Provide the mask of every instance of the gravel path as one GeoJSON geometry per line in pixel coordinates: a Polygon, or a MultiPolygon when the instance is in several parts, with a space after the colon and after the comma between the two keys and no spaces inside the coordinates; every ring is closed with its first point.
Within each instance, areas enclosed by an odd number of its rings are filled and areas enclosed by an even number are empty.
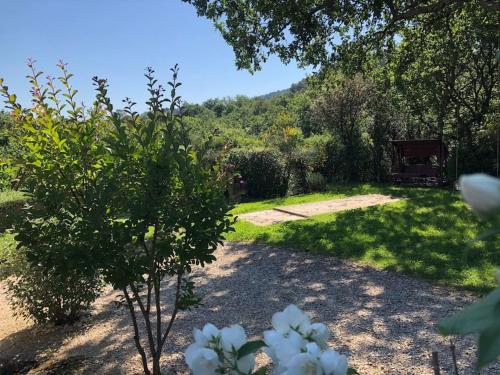
{"type": "MultiPolygon", "coordinates": [[[[476,299],[473,295],[443,287],[439,287],[395,273],[382,271],[329,257],[252,244],[229,244],[217,251],[217,262],[195,272],[198,291],[204,298],[204,305],[190,312],[181,313],[165,351],[165,369],[177,374],[187,374],[181,351],[192,341],[192,327],[200,327],[208,321],[220,326],[241,323],[250,335],[257,335],[269,327],[272,314],[294,302],[312,316],[313,320],[327,323],[332,332],[331,345],[349,356],[351,365],[364,375],[391,374],[432,375],[429,358],[433,347],[440,352],[443,374],[452,374],[447,340],[436,333],[435,322],[476,299]]],[[[0,297],[0,358],[8,358],[15,355],[25,359],[35,359],[41,364],[29,374],[64,374],[65,359],[70,358],[76,363],[76,374],[137,374],[141,372],[140,361],[132,342],[127,311],[117,310],[113,302],[116,296],[112,291],[97,300],[91,316],[71,328],[35,329],[21,322],[14,322],[6,306],[4,297],[0,297]]],[[[473,339],[456,340],[461,374],[472,374],[474,354],[473,339]]],[[[483,371],[483,374],[500,374],[500,366],[483,371]]],[[[261,354],[257,361],[263,365],[268,360],[261,354]]]]}
{"type": "Polygon", "coordinates": [[[316,202],[307,203],[292,205],[279,206],[272,209],[259,211],[238,215],[240,220],[248,221],[259,226],[264,226],[289,221],[302,220],[315,215],[337,212],[346,210],[362,208],[396,202],[400,200],[399,198],[394,198],[390,196],[378,194],[368,194],[366,195],[359,195],[346,198],[327,200],[316,202]]]}

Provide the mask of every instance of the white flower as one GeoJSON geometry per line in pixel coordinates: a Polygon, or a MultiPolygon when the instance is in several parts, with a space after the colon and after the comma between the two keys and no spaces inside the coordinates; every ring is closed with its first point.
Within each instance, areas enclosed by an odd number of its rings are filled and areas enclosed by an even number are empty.
{"type": "Polygon", "coordinates": [[[319,358],[321,351],[320,347],[315,343],[307,343],[306,345],[306,349],[308,353],[314,356],[319,358]]]}
{"type": "Polygon", "coordinates": [[[238,325],[233,325],[230,327],[226,327],[221,330],[221,341],[223,349],[227,352],[231,352],[238,349],[246,343],[247,339],[244,329],[238,325]]]}
{"type": "Polygon", "coordinates": [[[329,350],[322,353],[320,357],[320,362],[322,370],[325,375],[347,375],[348,365],[347,359],[345,355],[341,355],[334,350],[329,350]]]}
{"type": "Polygon", "coordinates": [[[194,329],[193,333],[195,340],[196,343],[200,346],[207,346],[209,342],[209,341],[213,340],[213,338],[217,337],[221,334],[218,328],[212,324],[208,323],[203,328],[203,329],[204,330],[194,329]]]}
{"type": "Polygon", "coordinates": [[[300,353],[292,358],[287,366],[286,375],[321,375],[321,368],[316,357],[309,353],[300,353]]]}
{"type": "Polygon", "coordinates": [[[298,331],[304,335],[309,329],[311,324],[308,316],[301,310],[297,306],[293,305],[290,305],[281,312],[278,312],[274,314],[272,318],[272,322],[273,328],[281,334],[284,335],[288,334],[292,330],[298,331]]]}
{"type": "Polygon", "coordinates": [[[264,341],[267,346],[264,350],[273,360],[279,364],[285,364],[294,356],[301,352],[301,350],[305,348],[305,341],[301,335],[295,331],[291,331],[287,337],[282,336],[277,332],[273,330],[264,332],[264,341]]]}
{"type": "Polygon", "coordinates": [[[203,335],[209,340],[210,340],[220,335],[220,330],[214,325],[210,323],[207,323],[203,328],[203,335]]]}
{"type": "Polygon", "coordinates": [[[285,337],[274,330],[264,331],[264,341],[267,345],[263,350],[272,360],[275,366],[274,373],[275,375],[284,374],[291,359],[302,352],[306,347],[306,342],[302,336],[298,332],[292,331],[285,337]]]}
{"type": "MultiPolygon", "coordinates": [[[[255,356],[254,354],[250,354],[246,356],[237,361],[237,366],[239,371],[245,373],[250,373],[253,369],[255,365],[255,356]]],[[[237,375],[240,373],[234,372],[235,375],[237,375]]]]}
{"type": "Polygon", "coordinates": [[[193,332],[193,335],[195,339],[195,344],[196,344],[201,347],[208,345],[208,341],[209,341],[206,336],[205,336],[201,330],[195,328],[193,332]]]}
{"type": "Polygon", "coordinates": [[[219,359],[217,353],[211,349],[206,348],[202,347],[195,343],[190,345],[186,351],[185,356],[186,362],[194,375],[215,375],[218,373],[216,371],[219,365],[219,359]]]}
{"type": "Polygon", "coordinates": [[[471,207],[474,211],[480,215],[488,215],[496,211],[500,210],[500,179],[489,176],[485,174],[473,174],[471,175],[465,175],[460,177],[459,183],[462,195],[464,199],[471,207]]]}
{"type": "Polygon", "coordinates": [[[330,334],[330,332],[328,328],[325,324],[321,323],[312,323],[307,333],[308,338],[309,337],[321,347],[325,347],[330,334]]]}

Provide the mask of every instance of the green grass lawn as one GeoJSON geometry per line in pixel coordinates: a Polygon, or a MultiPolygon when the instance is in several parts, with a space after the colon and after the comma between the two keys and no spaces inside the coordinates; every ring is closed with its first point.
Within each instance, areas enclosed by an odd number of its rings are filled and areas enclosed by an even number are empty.
{"type": "Polygon", "coordinates": [[[436,283],[456,286],[483,292],[495,287],[494,271],[500,264],[499,256],[500,240],[496,238],[478,242],[473,240],[488,228],[480,222],[461,200],[458,194],[435,188],[397,187],[393,186],[364,184],[360,185],[332,185],[327,192],[299,196],[242,203],[236,206],[232,212],[236,214],[272,208],[281,205],[302,203],[369,193],[383,193],[407,199],[391,204],[316,216],[306,220],[288,222],[264,227],[241,221],[237,222],[234,232],[227,235],[229,241],[252,241],[288,247],[350,259],[385,269],[393,270],[426,279],[436,283]]]}
{"type": "MultiPolygon", "coordinates": [[[[236,214],[272,208],[281,205],[296,204],[351,196],[360,194],[379,193],[401,197],[406,199],[391,204],[316,216],[307,220],[295,221],[261,227],[240,220],[235,224],[236,231],[228,234],[227,239],[231,241],[253,241],[346,258],[385,269],[393,270],[430,280],[436,283],[461,287],[482,292],[489,290],[495,285],[493,274],[496,267],[500,267],[500,239],[496,238],[478,242],[473,239],[489,228],[480,222],[461,200],[458,194],[436,188],[404,188],[386,185],[357,184],[330,186],[327,192],[241,203],[231,211],[236,214]]],[[[0,192],[0,253],[14,244],[13,236],[6,231],[20,215],[20,208],[27,198],[19,192],[0,192]]]]}

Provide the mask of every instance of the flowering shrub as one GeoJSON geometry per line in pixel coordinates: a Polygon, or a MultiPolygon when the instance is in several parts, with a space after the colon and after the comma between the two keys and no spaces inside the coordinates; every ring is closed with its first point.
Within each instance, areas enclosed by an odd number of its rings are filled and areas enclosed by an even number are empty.
{"type": "Polygon", "coordinates": [[[326,346],[330,333],[327,326],[322,323],[311,323],[310,318],[295,305],[289,305],[283,311],[275,313],[272,318],[273,329],[263,332],[264,340],[248,341],[244,329],[237,324],[220,330],[212,324],[206,324],[202,330],[194,329],[195,342],[188,347],[185,353],[186,362],[194,375],[204,375],[227,374],[235,375],[258,374],[265,374],[265,367],[253,372],[255,364],[255,354],[260,348],[272,359],[274,366],[273,374],[282,375],[335,375],[358,374],[355,370],[348,367],[347,357],[326,346]]]}

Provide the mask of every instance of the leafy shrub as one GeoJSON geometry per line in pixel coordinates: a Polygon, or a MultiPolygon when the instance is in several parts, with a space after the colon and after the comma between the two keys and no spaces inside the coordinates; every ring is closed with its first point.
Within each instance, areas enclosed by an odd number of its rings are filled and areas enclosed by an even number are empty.
{"type": "Polygon", "coordinates": [[[79,318],[82,311],[87,310],[98,295],[102,284],[98,279],[92,276],[84,275],[76,269],[70,270],[63,275],[58,273],[56,269],[49,269],[44,265],[39,265],[28,262],[26,251],[22,248],[16,249],[15,242],[12,238],[10,243],[2,248],[0,255],[0,278],[5,278],[10,304],[13,308],[16,315],[32,319],[38,323],[45,323],[49,322],[57,325],[73,322],[79,318]]]}
{"type": "Polygon", "coordinates": [[[303,153],[296,152],[292,155],[290,155],[287,165],[289,171],[288,186],[287,195],[293,195],[304,194],[308,192],[307,175],[310,168],[307,163],[307,159],[304,157],[303,153]]]}
{"type": "MultiPolygon", "coordinates": [[[[128,308],[134,331],[134,340],[146,374],[161,375],[160,362],[163,348],[179,311],[196,306],[201,300],[194,294],[194,283],[188,278],[194,264],[202,266],[215,260],[214,252],[223,240],[223,234],[231,230],[233,221],[227,214],[231,207],[224,195],[226,182],[218,164],[208,167],[190,143],[190,136],[181,118],[180,97],[176,96],[178,67],[172,68],[173,78],[168,84],[170,96],[164,97],[165,89],[156,82],[153,69],[147,68],[148,111],[141,117],[133,108],[135,103],[126,98],[124,112],[116,112],[108,96],[106,79],[93,78],[97,93],[95,105],[88,113],[75,102],[76,91],[69,83],[71,75],[61,62],[61,82],[65,91],[63,104],[59,99],[60,91],[50,78],[46,86],[39,83],[40,73],[33,68],[30,77],[34,106],[30,109],[23,108],[3,85],[2,90],[14,117],[25,131],[20,138],[23,150],[21,162],[26,174],[24,186],[30,193],[32,202],[27,216],[16,229],[16,238],[24,250],[31,271],[43,266],[52,287],[59,291],[64,281],[76,284],[76,291],[89,300],[94,296],[95,278],[99,274],[116,289],[122,292],[122,304],[128,308]],[[165,317],[166,296],[172,297],[169,316],[165,317]],[[173,287],[172,293],[163,293],[164,287],[173,287]]],[[[33,288],[34,279],[28,279],[29,288],[33,288]]]]}
{"type": "Polygon", "coordinates": [[[23,216],[23,207],[27,201],[27,197],[23,192],[7,190],[0,192],[0,234],[6,230],[11,228],[14,224],[20,221],[23,216]]]}
{"type": "Polygon", "coordinates": [[[235,149],[230,152],[227,158],[227,164],[231,165],[242,177],[248,183],[248,195],[254,197],[262,198],[285,195],[287,191],[287,179],[285,165],[279,153],[265,149],[257,149],[249,150],[235,149]]]}
{"type": "Polygon", "coordinates": [[[327,186],[327,182],[325,177],[319,173],[315,172],[312,172],[307,174],[307,184],[310,191],[312,191],[316,192],[325,191],[327,186]]]}
{"type": "Polygon", "coordinates": [[[16,129],[13,125],[13,121],[7,114],[0,110],[0,191],[6,190],[11,188],[17,184],[16,178],[18,177],[19,171],[17,167],[12,163],[12,159],[15,159],[19,151],[14,141],[16,134],[16,129]]]}
{"type": "Polygon", "coordinates": [[[99,268],[84,264],[95,256],[89,242],[99,231],[97,202],[102,194],[96,192],[96,182],[101,176],[103,150],[95,143],[99,134],[94,127],[99,124],[99,131],[105,128],[102,114],[95,108],[88,118],[74,100],[77,91],[68,84],[71,77],[64,64],[59,64],[62,74],[59,79],[65,90],[65,103],[58,100],[61,90],[56,88],[54,80],[50,77],[45,88],[39,81],[41,74],[34,69],[33,62],[28,62],[31,72],[28,78],[32,86],[33,107],[29,109],[22,108],[0,78],[0,92],[4,95],[7,106],[11,111],[10,116],[18,131],[12,139],[16,142],[11,146],[17,150],[15,160],[19,169],[23,171],[22,188],[29,192],[30,204],[15,225],[16,239],[21,245],[17,254],[10,253],[10,270],[8,287],[18,314],[31,317],[36,321],[50,321],[57,324],[74,320],[97,296],[100,288],[99,268]],[[60,263],[54,262],[57,258],[64,260],[60,263]]]}

